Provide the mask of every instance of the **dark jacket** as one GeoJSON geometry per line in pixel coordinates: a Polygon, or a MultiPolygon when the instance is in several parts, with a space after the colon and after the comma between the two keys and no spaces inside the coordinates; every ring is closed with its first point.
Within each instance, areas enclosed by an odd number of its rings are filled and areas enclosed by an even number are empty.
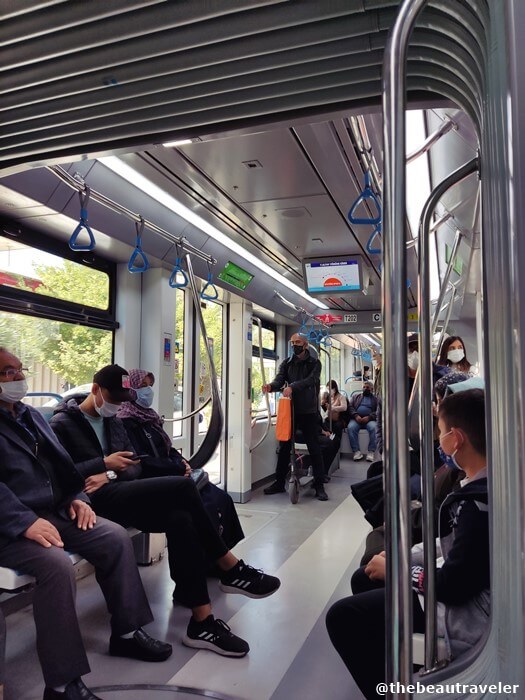
{"type": "MultiPolygon", "coordinates": [[[[358,409],[363,399],[363,392],[355,395],[350,399],[348,411],[350,418],[355,420],[355,418],[358,414],[358,409]]],[[[369,416],[370,421],[376,421],[376,415],[378,403],[378,399],[377,399],[372,392],[369,396],[372,400],[372,410],[369,416]]]]}
{"type": "Polygon", "coordinates": [[[25,406],[38,438],[38,448],[35,440],[29,433],[4,411],[0,411],[0,545],[17,538],[40,517],[39,513],[53,511],[69,519],[65,509],[74,499],[88,501],[87,496],[82,493],[83,481],[68,453],[61,446],[42,415],[35,409],[18,402],[16,406],[19,411],[25,406]],[[57,503],[56,486],[60,491],[59,503],[57,503]]]}
{"type": "Polygon", "coordinates": [[[315,358],[308,353],[306,360],[300,360],[294,355],[286,359],[280,364],[278,372],[271,384],[272,391],[280,391],[287,382],[292,388],[292,394],[293,408],[296,415],[309,414],[317,414],[319,410],[320,376],[321,370],[321,362],[315,358]]]}
{"type": "Polygon", "coordinates": [[[140,461],[143,472],[142,476],[179,475],[184,476],[186,468],[182,456],[174,447],[168,448],[158,429],[151,424],[141,422],[132,417],[122,418],[121,422],[124,426],[136,454],[150,454],[140,461]]]}
{"type": "MultiPolygon", "coordinates": [[[[89,476],[106,472],[104,453],[95,432],[79,408],[79,404],[84,400],[84,396],[63,401],[58,405],[49,423],[61,443],[73,460],[77,469],[85,479],[89,476]]],[[[109,454],[119,451],[134,451],[122,421],[115,417],[103,419],[106,440],[109,447],[109,454]]],[[[118,480],[130,480],[139,477],[141,473],[141,467],[138,463],[118,472],[118,480]]],[[[107,484],[101,488],[106,488],[112,484],[107,484]]]]}
{"type": "MultiPolygon", "coordinates": [[[[480,639],[488,625],[490,613],[490,557],[487,478],[478,478],[448,495],[441,505],[439,520],[439,541],[443,563],[441,567],[436,569],[436,598],[442,605],[438,607],[438,634],[445,637],[450,654],[454,657],[470,648],[480,639]]],[[[425,573],[423,567],[423,554],[420,546],[412,548],[412,573],[413,587],[421,594],[425,588],[425,573]]]]}

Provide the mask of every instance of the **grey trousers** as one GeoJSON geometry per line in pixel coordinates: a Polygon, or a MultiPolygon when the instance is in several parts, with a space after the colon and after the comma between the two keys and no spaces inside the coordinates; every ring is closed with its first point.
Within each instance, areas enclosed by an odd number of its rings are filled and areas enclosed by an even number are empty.
{"type": "MultiPolygon", "coordinates": [[[[90,669],[80,632],[75,606],[76,583],[74,569],[66,551],[54,546],[46,548],[33,541],[21,537],[0,549],[0,565],[34,576],[36,580],[33,602],[33,608],[37,639],[37,649],[46,685],[50,687],[59,686],[88,673],[90,669]]],[[[76,522],[65,520],[54,514],[41,514],[59,530],[67,551],[78,553],[95,566],[97,580],[103,593],[111,619],[111,631],[117,635],[126,634],[152,621],[153,616],[145,594],[135,561],[132,543],[125,529],[113,522],[98,517],[93,529],[85,531],[78,529],[76,522]]]]}

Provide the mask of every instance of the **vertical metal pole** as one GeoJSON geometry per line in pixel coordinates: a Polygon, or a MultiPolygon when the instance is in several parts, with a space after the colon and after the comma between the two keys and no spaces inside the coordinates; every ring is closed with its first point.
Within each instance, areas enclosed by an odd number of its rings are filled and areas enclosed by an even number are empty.
{"type": "MultiPolygon", "coordinates": [[[[435,332],[437,327],[439,316],[441,312],[443,303],[447,290],[448,283],[451,275],[461,240],[463,236],[462,232],[458,229],[456,233],[450,258],[447,268],[445,272],[440,290],[440,294],[435,309],[431,328],[432,336],[435,332]]],[[[469,165],[474,162],[477,164],[477,158],[469,162],[469,165]]]]}
{"type": "MultiPolygon", "coordinates": [[[[437,346],[436,356],[439,357],[444,339],[444,335],[447,330],[455,301],[456,295],[456,287],[452,287],[451,297],[449,301],[446,315],[444,320],[439,339],[437,346]]],[[[448,305],[444,305],[445,308],[448,305]]]]}
{"type": "MultiPolygon", "coordinates": [[[[409,566],[410,550],[410,506],[407,416],[407,276],[405,224],[406,220],[406,154],[405,131],[406,69],[408,43],[416,18],[425,5],[427,0],[405,0],[400,9],[387,42],[383,67],[384,171],[382,304],[384,351],[383,371],[384,385],[384,439],[386,540],[387,562],[386,595],[386,682],[409,684],[412,678],[412,597],[409,566]]],[[[396,693],[396,698],[409,698],[410,693],[396,693]]]]}

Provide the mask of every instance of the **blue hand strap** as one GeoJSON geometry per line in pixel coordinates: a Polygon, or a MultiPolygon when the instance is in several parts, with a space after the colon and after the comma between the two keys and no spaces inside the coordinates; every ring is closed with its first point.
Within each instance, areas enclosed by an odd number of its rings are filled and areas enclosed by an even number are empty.
{"type": "Polygon", "coordinates": [[[93,251],[95,247],[95,241],[93,233],[88,223],[88,217],[87,206],[90,196],[90,189],[86,185],[85,190],[85,195],[81,192],[79,192],[80,205],[80,218],[79,223],[71,235],[69,242],[69,247],[75,251],[93,251]],[[81,244],[77,243],[78,236],[81,232],[83,228],[89,234],[89,244],[81,244]]]}
{"type": "Polygon", "coordinates": [[[179,256],[177,258],[171,274],[169,281],[169,287],[176,289],[181,289],[187,287],[189,283],[188,277],[186,273],[182,267],[182,260],[179,256]],[[177,276],[182,276],[182,281],[177,282],[177,276]]]}
{"type": "Polygon", "coordinates": [[[216,300],[218,297],[218,291],[213,282],[213,276],[211,270],[208,275],[206,284],[202,290],[200,295],[201,299],[208,300],[216,300]]]}
{"type": "Polygon", "coordinates": [[[348,214],[348,220],[353,224],[363,224],[376,225],[380,223],[382,215],[381,205],[371,187],[370,176],[369,172],[365,172],[365,187],[361,193],[352,205],[348,214]],[[371,200],[375,205],[377,212],[377,216],[363,218],[355,216],[356,208],[366,200],[371,200]]]}
{"type": "Polygon", "coordinates": [[[132,253],[128,265],[128,271],[131,273],[142,273],[149,269],[150,264],[146,255],[142,248],[142,235],[144,227],[144,221],[143,217],[140,217],[140,223],[135,223],[136,231],[136,238],[134,251],[132,253]],[[140,259],[143,262],[140,264],[140,259]]]}
{"type": "Polygon", "coordinates": [[[382,254],[382,248],[372,247],[372,243],[376,238],[380,240],[382,231],[381,223],[378,223],[374,230],[370,236],[366,245],[366,249],[369,254],[382,254]]]}

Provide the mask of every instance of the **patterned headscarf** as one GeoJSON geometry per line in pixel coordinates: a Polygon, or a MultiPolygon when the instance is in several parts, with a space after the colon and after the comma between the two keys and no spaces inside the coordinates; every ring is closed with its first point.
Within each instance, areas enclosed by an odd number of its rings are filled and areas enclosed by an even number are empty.
{"type": "MultiPolygon", "coordinates": [[[[134,401],[128,401],[122,403],[118,413],[118,418],[132,418],[136,420],[140,423],[147,423],[161,434],[169,450],[172,446],[172,442],[170,436],[163,430],[161,418],[158,413],[152,408],[144,408],[134,401]]],[[[153,373],[140,369],[133,369],[129,371],[130,385],[132,389],[138,389],[148,375],[152,380],[153,385],[155,380],[153,373]]]]}

